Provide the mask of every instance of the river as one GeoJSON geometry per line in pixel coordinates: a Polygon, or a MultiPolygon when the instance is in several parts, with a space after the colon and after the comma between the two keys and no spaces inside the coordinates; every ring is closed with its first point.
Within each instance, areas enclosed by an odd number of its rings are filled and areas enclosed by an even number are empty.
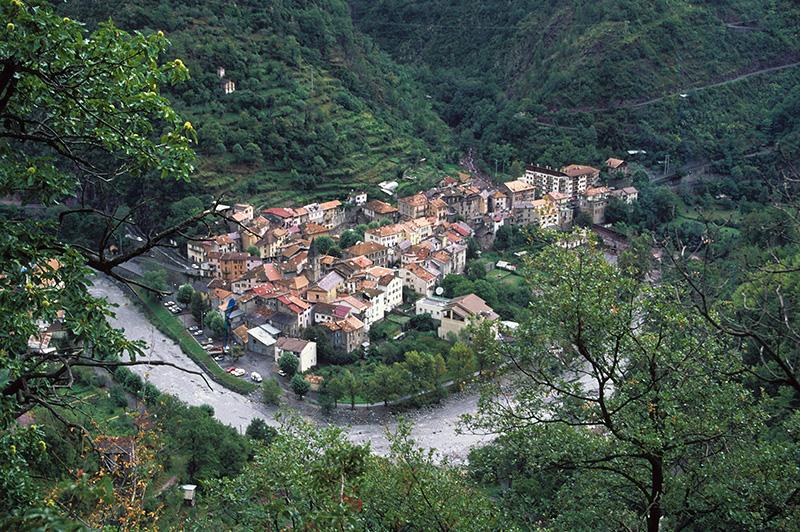
{"type": "MultiPolygon", "coordinates": [[[[231,391],[209,380],[211,388],[198,376],[189,374],[168,366],[142,366],[132,366],[134,371],[163,391],[174,395],[191,405],[210,405],[220,421],[243,431],[253,418],[261,418],[271,425],[278,426],[275,416],[280,410],[231,391]]],[[[436,406],[405,414],[405,418],[412,424],[412,437],[421,447],[437,450],[441,455],[456,463],[463,462],[472,447],[491,441],[491,436],[458,431],[458,421],[463,414],[475,412],[477,405],[477,395],[468,393],[451,396],[436,406]]],[[[96,277],[90,290],[93,295],[104,298],[114,306],[115,317],[110,320],[111,325],[124,330],[127,338],[145,341],[150,348],[147,358],[171,362],[185,369],[202,371],[180,348],[176,343],[159,331],[115,283],[104,277],[96,277]]],[[[394,430],[398,421],[393,415],[381,412],[360,413],[348,420],[349,413],[340,412],[332,422],[342,427],[353,442],[369,442],[374,452],[383,455],[388,452],[389,443],[385,430],[394,430]]],[[[319,424],[331,423],[319,417],[314,408],[306,407],[297,412],[303,417],[319,424]]]]}

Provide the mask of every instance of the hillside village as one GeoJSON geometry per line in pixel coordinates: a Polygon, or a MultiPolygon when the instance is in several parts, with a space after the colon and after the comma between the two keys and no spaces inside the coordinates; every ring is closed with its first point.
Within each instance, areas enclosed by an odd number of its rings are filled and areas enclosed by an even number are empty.
{"type": "MultiPolygon", "coordinates": [[[[416,315],[428,314],[438,322],[438,336],[445,339],[459,334],[473,319],[498,319],[498,314],[474,293],[453,299],[438,297],[436,288],[448,274],[464,274],[469,246],[486,246],[504,224],[567,231],[581,215],[592,224],[602,224],[608,200],[614,196],[627,203],[636,202],[639,193],[632,187],[613,189],[600,184],[600,168],[574,164],[559,169],[530,165],[520,178],[497,185],[467,174],[444,178],[436,187],[393,201],[391,183],[385,200],[368,197],[366,192],[352,192],[344,202],[337,199],[298,207],[274,206],[258,211],[250,204],[223,205],[228,231],[202,240],[189,240],[186,251],[193,268],[204,281],[196,283],[206,295],[211,307],[224,314],[232,345],[239,345],[239,350],[274,357],[276,362],[285,351],[297,354],[302,372],[317,364],[317,343],[302,339],[306,330],[316,326],[327,338],[333,351],[348,354],[368,347],[368,330],[406,302],[416,315]],[[353,229],[366,223],[363,236],[353,229]]],[[[605,169],[610,176],[624,177],[628,169],[623,160],[608,159],[605,169]]],[[[499,268],[514,267],[500,262],[499,268]]]]}

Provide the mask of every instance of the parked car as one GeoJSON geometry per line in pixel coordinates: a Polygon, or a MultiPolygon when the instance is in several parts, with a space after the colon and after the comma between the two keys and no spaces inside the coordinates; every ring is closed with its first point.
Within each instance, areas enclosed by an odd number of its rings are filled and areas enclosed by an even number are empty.
{"type": "Polygon", "coordinates": [[[221,355],[219,355],[214,357],[214,360],[218,362],[222,361],[225,358],[221,355]]]}
{"type": "Polygon", "coordinates": [[[174,304],[173,303],[172,301],[166,301],[162,304],[166,307],[169,307],[174,304]]]}
{"type": "Polygon", "coordinates": [[[203,331],[201,330],[197,330],[192,333],[194,336],[199,338],[200,337],[204,335],[203,331]]]}
{"type": "Polygon", "coordinates": [[[285,377],[286,375],[286,374],[283,370],[279,369],[278,369],[277,373],[282,377],[285,377]]]}
{"type": "Polygon", "coordinates": [[[232,373],[237,370],[237,368],[233,366],[232,366],[224,370],[228,373],[232,373]]]}
{"type": "Polygon", "coordinates": [[[250,376],[250,377],[254,382],[259,383],[263,380],[261,375],[257,372],[252,372],[250,376]]]}
{"type": "Polygon", "coordinates": [[[235,369],[231,374],[237,377],[240,377],[246,374],[246,370],[239,368],[235,368],[235,369]]]}
{"type": "Polygon", "coordinates": [[[192,325],[187,328],[188,331],[193,332],[197,331],[200,328],[196,327],[198,326],[192,325]]]}
{"type": "Polygon", "coordinates": [[[170,311],[174,314],[180,314],[181,310],[177,308],[173,306],[174,307],[169,307],[170,311]]]}

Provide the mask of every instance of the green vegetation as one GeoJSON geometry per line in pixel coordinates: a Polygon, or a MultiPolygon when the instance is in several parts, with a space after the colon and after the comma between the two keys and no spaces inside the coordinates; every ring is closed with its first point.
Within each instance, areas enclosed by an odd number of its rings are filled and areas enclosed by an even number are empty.
{"type": "Polygon", "coordinates": [[[292,201],[330,198],[407,172],[427,171],[418,164],[422,158],[435,167],[449,155],[449,133],[411,77],[353,28],[345,0],[328,0],[320,4],[283,0],[276,3],[210,1],[191,6],[177,1],[137,3],[114,1],[100,4],[81,0],[60,5],[62,11],[90,23],[111,19],[127,30],[163,31],[172,44],[168,57],[182,58],[192,78],[169,94],[176,106],[196,127],[202,159],[192,186],[198,190],[229,189],[255,203],[292,201]],[[220,85],[217,68],[225,68],[225,80],[235,81],[237,91],[226,95],[220,85]]]}
{"type": "Polygon", "coordinates": [[[292,390],[299,399],[301,399],[307,394],[310,389],[309,383],[303,378],[302,374],[296,373],[292,378],[290,382],[290,386],[292,390]]]}
{"type": "Polygon", "coordinates": [[[135,288],[134,290],[140,298],[149,318],[158,329],[178,343],[184,353],[202,368],[212,379],[225,387],[242,394],[249,394],[257,389],[256,385],[243,379],[235,377],[225,372],[202,347],[193,336],[188,333],[180,320],[173,315],[159,303],[152,298],[145,295],[141,289],[135,288]]]}
{"type": "Polygon", "coordinates": [[[297,356],[292,353],[288,352],[284,352],[280,357],[278,363],[279,368],[285,373],[288,378],[292,378],[298,370],[299,366],[299,360],[297,356]]]}
{"type": "Polygon", "coordinates": [[[278,381],[274,378],[270,378],[263,381],[262,386],[262,397],[265,403],[276,406],[280,404],[280,399],[283,395],[283,391],[278,381]]]}
{"type": "Polygon", "coordinates": [[[265,524],[272,530],[313,528],[323,530],[386,530],[391,529],[480,531],[507,528],[489,499],[462,476],[459,470],[445,463],[437,465],[427,451],[420,449],[408,438],[408,427],[403,425],[393,437],[389,456],[381,459],[370,453],[369,446],[351,444],[338,428],[316,429],[297,420],[291,420],[269,446],[257,449],[251,467],[237,478],[206,483],[207,494],[203,505],[185,524],[194,529],[264,528],[265,524]],[[265,497],[264,493],[284,493],[284,497],[265,497]]]}
{"type": "Polygon", "coordinates": [[[744,163],[741,157],[777,140],[786,153],[797,153],[798,137],[795,117],[800,99],[800,70],[796,68],[756,76],[736,83],[700,91],[691,90],[762,68],[800,60],[797,31],[800,14],[796,3],[786,0],[770,3],[741,0],[704,3],[685,1],[652,3],[633,0],[484,2],[479,0],[415,2],[399,0],[352,0],[354,22],[400,62],[412,67],[443,120],[452,127],[462,149],[476,146],[489,171],[495,160],[504,174],[526,162],[559,165],[578,161],[599,163],[628,149],[646,149],[649,153],[640,160],[653,164],[669,152],[675,164],[705,158],[721,160],[729,169],[744,163]],[[638,108],[631,105],[663,96],[667,98],[638,108]],[[743,22],[747,30],[730,27],[729,22],[743,22]]]}
{"type": "MultiPolygon", "coordinates": [[[[160,33],[129,35],[106,23],[92,33],[44,5],[2,0],[0,38],[0,195],[33,199],[67,219],[23,218],[19,209],[3,209],[0,225],[0,433],[0,528],[9,530],[136,529],[506,530],[525,529],[597,529],[793,530],[800,521],[800,370],[800,217],[796,173],[790,163],[776,167],[790,176],[777,191],[764,184],[761,156],[742,158],[742,142],[778,138],[777,153],[795,156],[797,95],[787,88],[794,74],[784,71],[774,87],[760,78],[719,89],[723,93],[757,89],[757,95],[710,101],[682,116],[692,118],[685,138],[665,138],[646,122],[636,122],[640,131],[650,129],[652,145],[723,156],[716,169],[730,170],[731,179],[676,192],[643,185],[639,205],[612,205],[613,222],[632,237],[616,268],[592,244],[568,251],[552,244],[552,235],[506,230],[496,250],[471,260],[466,276],[445,279],[450,294],[474,291],[522,323],[511,338],[498,336],[491,322],[473,324],[469,342],[450,343],[434,336],[429,318],[394,320],[405,335],[393,343],[379,330],[367,357],[345,368],[326,366],[321,399],[354,403],[366,398],[388,403],[409,394],[440,398],[445,380],[467,381],[474,367],[485,380],[476,414],[465,421],[500,438],[472,452],[468,468],[458,468],[415,446],[402,422],[385,458],[347,440],[338,428],[315,429],[289,416],[278,432],[255,420],[243,436],[216,421],[210,406],[190,407],[163,393],[124,366],[139,362],[147,347],[109,326],[110,305],[87,292],[90,268],[122,280],[119,266],[200,222],[199,197],[167,208],[193,170],[195,127],[177,116],[158,90],[187,76],[182,61],[159,62],[167,45],[160,33]],[[130,222],[174,216],[174,230],[117,255],[108,246],[130,222]],[[489,262],[523,248],[528,252],[522,284],[492,272],[489,262]],[[199,486],[198,506],[184,506],[176,486],[188,481],[199,486]],[[106,210],[54,207],[76,197],[89,198],[106,210]],[[751,106],[756,126],[737,130],[735,114],[751,106]],[[159,205],[140,204],[141,190],[166,191],[159,205]],[[700,120],[702,111],[728,106],[732,114],[700,120]],[[53,325],[50,349],[43,346],[41,324],[53,325]],[[651,255],[653,243],[662,247],[661,264],[651,255]]],[[[756,52],[794,51],[797,10],[786,1],[764,4],[730,0],[708,6],[679,1],[645,6],[633,2],[563,3],[524,15],[535,31],[533,63],[548,54],[575,85],[560,93],[541,76],[553,99],[586,97],[594,80],[628,98],[625,73],[596,59],[619,60],[623,43],[647,63],[675,52],[687,52],[686,66],[709,61],[709,72],[742,66],[724,58],[731,52],[752,63],[756,52]],[[757,28],[740,42],[727,41],[706,24],[711,17],[752,17],[757,28]],[[569,15],[585,27],[566,32],[562,43],[543,17],[569,15]],[[623,16],[627,22],[599,39],[596,17],[612,22],[623,16]],[[691,26],[724,46],[712,50],[684,31],[691,26]],[[569,63],[578,44],[588,63],[569,63]]],[[[183,28],[199,26],[198,49],[222,41],[214,31],[233,21],[264,57],[293,61],[301,73],[353,75],[349,88],[374,97],[381,87],[362,85],[379,74],[398,91],[383,94],[388,106],[404,102],[404,81],[343,53],[339,69],[332,53],[362,39],[354,33],[327,40],[326,20],[347,20],[346,6],[332,0],[318,8],[299,3],[190,6],[178,17],[170,5],[112,5],[121,16],[180,26],[174,31],[189,50],[183,28]],[[280,28],[297,28],[295,40],[265,30],[273,21],[280,28]]],[[[251,391],[255,385],[223,374],[151,292],[137,288],[154,322],[212,374],[251,391]]],[[[485,122],[466,133],[463,144],[497,141],[488,131],[509,125],[493,105],[464,105],[463,94],[452,101],[485,122]]],[[[250,169],[265,156],[262,140],[248,137],[218,155],[250,169]]],[[[330,144],[292,131],[291,158],[312,166],[330,144]]],[[[218,55],[242,73],[261,64],[222,46],[218,55]]],[[[483,20],[502,9],[514,18],[522,5],[484,3],[483,20]]],[[[570,158],[584,149],[564,137],[551,148],[570,158]]],[[[203,319],[209,302],[196,294],[189,297],[192,312],[203,319]]],[[[175,92],[182,105],[207,105],[199,93],[175,92]]],[[[231,131],[251,129],[246,115],[224,118],[231,131]]],[[[255,97],[249,76],[242,76],[240,96],[255,97]]],[[[638,69],[656,85],[665,81],[659,70],[638,69]]],[[[280,167],[294,185],[314,181],[280,167]]],[[[259,111],[282,102],[239,102],[259,111]]],[[[545,98],[521,77],[518,83],[534,97],[545,98]]],[[[159,288],[161,274],[155,271],[145,280],[159,288]]],[[[487,74],[500,73],[502,64],[484,64],[487,74]]],[[[454,16],[476,4],[451,5],[454,16]]],[[[509,88],[508,101],[528,105],[509,88]]],[[[294,374],[295,393],[308,391],[294,374]]],[[[665,99],[646,109],[675,104],[665,99]]]]}

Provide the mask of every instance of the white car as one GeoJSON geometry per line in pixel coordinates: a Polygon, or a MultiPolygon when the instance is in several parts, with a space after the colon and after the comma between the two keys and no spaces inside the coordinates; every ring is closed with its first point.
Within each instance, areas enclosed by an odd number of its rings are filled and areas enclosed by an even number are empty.
{"type": "Polygon", "coordinates": [[[194,336],[199,338],[200,337],[204,335],[203,331],[201,330],[197,330],[192,333],[194,336]]]}
{"type": "Polygon", "coordinates": [[[257,372],[252,372],[250,376],[251,380],[252,380],[257,383],[259,383],[263,380],[261,375],[257,372]]]}
{"type": "Polygon", "coordinates": [[[236,368],[235,370],[231,372],[231,374],[237,377],[240,377],[246,374],[246,370],[245,370],[241,368],[236,368]]]}

